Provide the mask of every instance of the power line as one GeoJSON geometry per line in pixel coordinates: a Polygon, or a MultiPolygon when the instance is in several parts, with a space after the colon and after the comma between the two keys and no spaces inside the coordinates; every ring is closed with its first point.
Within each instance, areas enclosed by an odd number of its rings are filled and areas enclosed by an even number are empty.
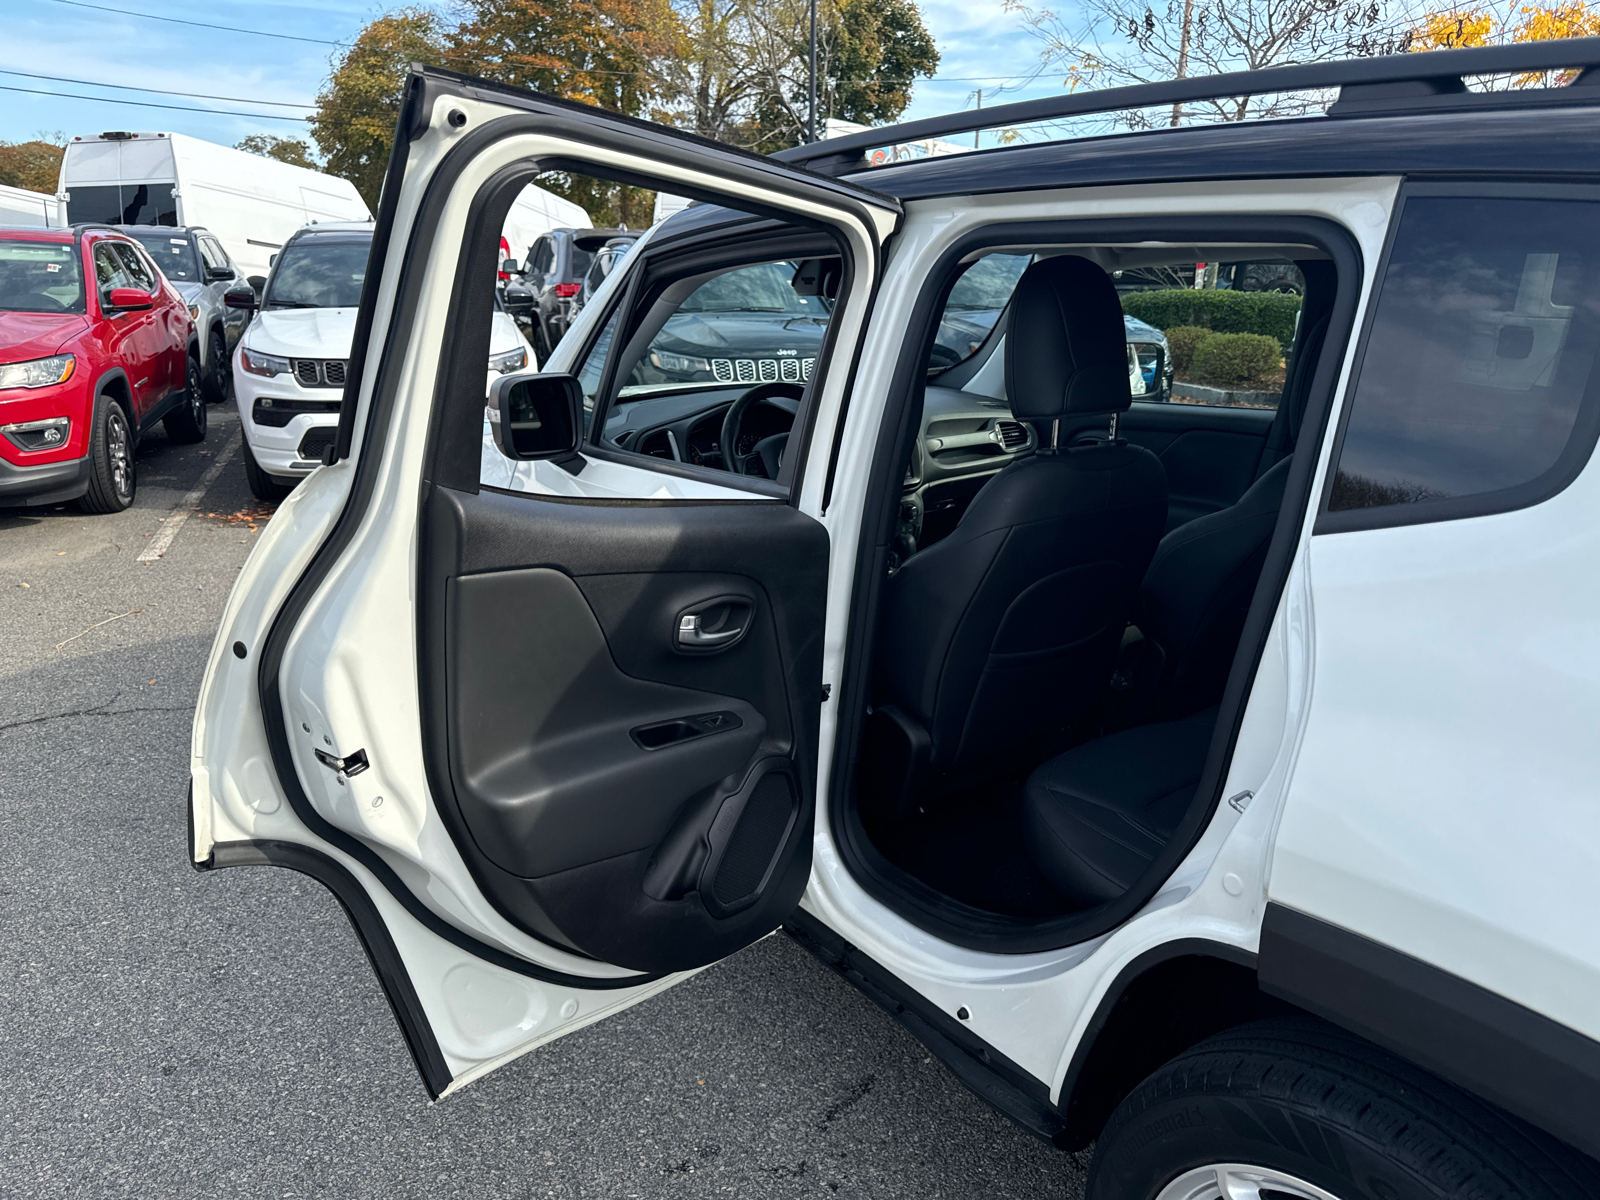
{"type": "Polygon", "coordinates": [[[215,115],[244,117],[301,123],[311,119],[307,117],[247,112],[236,112],[114,98],[65,93],[0,84],[0,90],[23,93],[100,102],[215,115]]]}
{"type": "Polygon", "coordinates": [[[203,28],[333,46],[344,46],[350,43],[214,24],[161,16],[149,13],[129,11],[125,9],[87,3],[82,0],[53,0],[57,3],[111,13],[121,16],[129,16],[203,28]]]}
{"type": "Polygon", "coordinates": [[[278,102],[249,98],[185,92],[166,89],[123,85],[33,73],[0,67],[0,74],[12,75],[35,79],[85,86],[142,92],[190,98],[200,98],[238,103],[254,103],[277,107],[315,109],[317,105],[297,102],[278,102]]]}

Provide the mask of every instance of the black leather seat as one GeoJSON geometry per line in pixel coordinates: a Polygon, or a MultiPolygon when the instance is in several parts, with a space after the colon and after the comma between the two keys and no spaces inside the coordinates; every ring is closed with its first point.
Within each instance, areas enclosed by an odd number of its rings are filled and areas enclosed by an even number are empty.
{"type": "MultiPolygon", "coordinates": [[[[1282,438],[1279,451],[1268,445],[1267,454],[1273,461],[1234,505],[1183,524],[1163,538],[1141,586],[1137,625],[1162,658],[1149,701],[1141,705],[1148,719],[1164,720],[1182,717],[1220,701],[1282,503],[1293,447],[1299,434],[1311,382],[1330,322],[1324,310],[1306,330],[1297,345],[1273,434],[1282,438]]],[[[1331,264],[1311,263],[1304,266],[1308,279],[1322,284],[1314,298],[1319,312],[1332,302],[1331,264]]]]}
{"type": "Polygon", "coordinates": [[[966,785],[1040,761],[1058,745],[1105,686],[1134,598],[1164,525],[1167,500],[1164,470],[1153,453],[1121,442],[1049,449],[1051,424],[1062,417],[1123,412],[1130,404],[1124,328],[1118,299],[1106,272],[1085,258],[1061,255],[1030,265],[1014,292],[1005,351],[1007,394],[1016,417],[1041,424],[1045,448],[999,472],[979,493],[949,536],[910,559],[888,582],[880,614],[874,666],[874,706],[863,749],[862,806],[898,812],[911,798],[966,785]]]}
{"type": "Polygon", "coordinates": [[[1023,829],[1028,852],[1047,879],[1075,906],[1089,907],[1115,899],[1128,890],[1169,841],[1188,808],[1203,770],[1217,711],[1210,708],[1181,721],[1141,726],[1088,742],[1040,766],[1027,781],[1022,800],[1023,829]]]}

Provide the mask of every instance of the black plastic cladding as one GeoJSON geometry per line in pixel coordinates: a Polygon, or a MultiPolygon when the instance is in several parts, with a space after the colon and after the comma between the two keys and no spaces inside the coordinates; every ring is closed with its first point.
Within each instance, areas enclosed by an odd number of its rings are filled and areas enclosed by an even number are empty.
{"type": "Polygon", "coordinates": [[[1134,240],[1185,242],[1261,240],[1316,246],[1332,256],[1339,276],[1331,330],[1310,391],[1300,439],[1303,446],[1320,446],[1359,296],[1362,260],[1359,248],[1344,229],[1323,219],[1267,216],[1031,222],[988,226],[963,238],[946,250],[929,275],[942,283],[923,292],[910,326],[922,335],[907,341],[897,362],[883,434],[875,452],[860,541],[843,678],[828,804],[830,828],[857,881],[873,896],[935,935],[969,949],[1018,953],[1039,952],[1085,941],[1118,927],[1144,905],[1199,838],[1216,807],[1250,688],[1292,559],[1301,518],[1309,501],[1316,455],[1299,453],[1290,469],[1284,501],[1228,682],[1197,798],[1174,835],[1135,888],[1116,901],[1087,912],[1047,922],[1025,922],[988,913],[951,900],[889,863],[868,840],[854,805],[854,767],[871,665],[872,641],[887,535],[898,500],[908,415],[944,287],[960,257],[986,246],[1022,243],[1066,245],[1134,240]]]}

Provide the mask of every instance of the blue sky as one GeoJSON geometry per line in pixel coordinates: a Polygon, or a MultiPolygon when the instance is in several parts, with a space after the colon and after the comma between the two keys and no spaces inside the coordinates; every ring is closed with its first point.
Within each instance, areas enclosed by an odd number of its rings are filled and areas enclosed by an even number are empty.
{"type": "MultiPolygon", "coordinates": [[[[251,132],[303,137],[302,123],[233,113],[271,113],[294,118],[310,109],[263,104],[311,104],[338,48],[321,41],[349,40],[385,6],[344,0],[266,5],[235,0],[93,0],[114,12],[48,0],[2,0],[6,37],[0,40],[0,70],[57,76],[55,80],[0,73],[0,86],[111,98],[110,103],[0,90],[0,141],[79,136],[112,129],[180,132],[231,145],[251,132]],[[238,104],[97,87],[64,79],[254,99],[238,104]],[[139,13],[271,32],[309,40],[301,41],[192,27],[153,19],[139,13]],[[136,106],[129,100],[219,110],[198,112],[136,106]]],[[[998,0],[922,0],[923,16],[943,56],[938,79],[919,83],[907,119],[970,107],[977,87],[985,88],[985,104],[1050,94],[1059,84],[1049,79],[996,96],[996,89],[1031,75],[1037,46],[998,0]]]]}

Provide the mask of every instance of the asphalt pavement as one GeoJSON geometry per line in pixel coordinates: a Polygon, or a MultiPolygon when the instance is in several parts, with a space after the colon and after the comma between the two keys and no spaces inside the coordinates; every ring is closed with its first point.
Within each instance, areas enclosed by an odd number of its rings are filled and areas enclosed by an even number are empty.
{"type": "Polygon", "coordinates": [[[313,881],[274,867],[197,874],[186,863],[184,800],[191,715],[206,654],[232,582],[270,512],[248,494],[235,413],[214,407],[206,443],[176,447],[157,429],[139,450],[137,505],[118,516],[85,516],[74,509],[0,510],[0,1197],[786,1197],[1049,1198],[1082,1196],[1082,1165],[993,1114],[890,1018],[780,934],[616,1017],[542,1048],[444,1101],[430,1104],[353,932],[333,898],[313,881]]]}

